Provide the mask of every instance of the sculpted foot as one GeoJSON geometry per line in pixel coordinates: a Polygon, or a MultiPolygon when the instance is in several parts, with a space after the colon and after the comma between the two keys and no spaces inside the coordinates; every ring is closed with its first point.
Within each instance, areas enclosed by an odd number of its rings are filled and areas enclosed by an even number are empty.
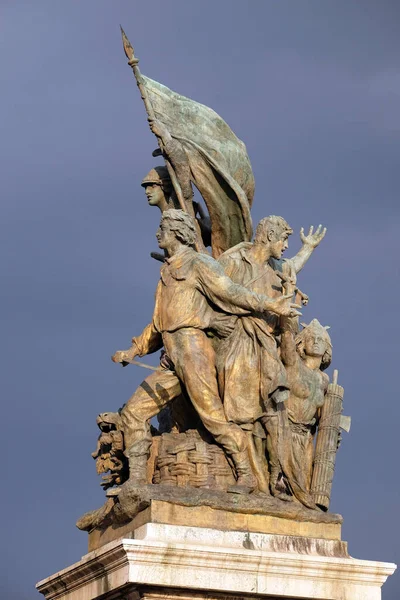
{"type": "Polygon", "coordinates": [[[253,492],[257,487],[257,480],[252,471],[247,451],[246,449],[245,451],[234,453],[231,456],[235,466],[237,475],[237,480],[235,485],[229,487],[227,491],[231,493],[246,494],[253,492]]]}
{"type": "Polygon", "coordinates": [[[239,483],[239,479],[238,482],[234,485],[230,486],[227,490],[228,493],[245,494],[249,494],[255,490],[257,485],[255,478],[254,477],[254,481],[252,480],[248,482],[239,483]]]}
{"type": "Polygon", "coordinates": [[[129,479],[130,483],[136,486],[142,486],[147,484],[147,455],[142,455],[136,456],[132,454],[127,453],[129,464],[129,479]]]}
{"type": "Polygon", "coordinates": [[[293,496],[291,496],[283,492],[281,492],[277,491],[277,493],[273,496],[280,500],[287,502],[293,502],[293,496]]]}

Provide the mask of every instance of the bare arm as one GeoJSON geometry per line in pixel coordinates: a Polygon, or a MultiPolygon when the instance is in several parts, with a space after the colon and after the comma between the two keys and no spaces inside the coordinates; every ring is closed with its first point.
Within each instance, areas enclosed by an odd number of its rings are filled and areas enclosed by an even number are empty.
{"type": "Polygon", "coordinates": [[[172,137],[166,126],[158,120],[149,120],[151,130],[162,142],[163,152],[170,162],[173,167],[182,190],[183,196],[188,207],[188,212],[193,215],[193,208],[192,204],[193,196],[193,191],[191,183],[191,175],[186,153],[180,142],[172,137]]]}
{"type": "MultiPolygon", "coordinates": [[[[195,217],[195,209],[193,199],[193,190],[191,180],[191,172],[190,167],[185,149],[179,141],[172,137],[167,127],[161,121],[149,119],[150,127],[152,131],[162,142],[163,154],[166,160],[168,160],[175,174],[178,183],[181,190],[186,210],[191,216],[195,217]]],[[[209,224],[209,219],[205,218],[196,219],[196,223],[198,238],[196,244],[198,252],[206,252],[205,246],[211,245],[211,232],[209,224]]]]}
{"type": "Polygon", "coordinates": [[[300,272],[300,271],[304,266],[311,256],[315,248],[317,247],[324,237],[326,233],[326,228],[322,229],[322,225],[319,225],[315,233],[313,233],[313,226],[310,227],[309,231],[307,236],[304,235],[304,230],[305,229],[301,228],[300,233],[300,237],[303,245],[297,255],[291,259],[295,269],[296,273],[300,272]]]}
{"type": "Polygon", "coordinates": [[[295,340],[295,336],[293,328],[293,324],[292,320],[286,317],[281,317],[281,325],[282,329],[281,340],[280,352],[282,361],[285,366],[292,366],[296,364],[297,357],[298,357],[296,349],[295,340]]]}
{"type": "Polygon", "coordinates": [[[171,163],[175,171],[182,190],[185,201],[188,206],[191,205],[193,198],[193,189],[191,183],[191,175],[186,153],[179,141],[172,138],[167,144],[164,144],[164,151],[171,163]]]}

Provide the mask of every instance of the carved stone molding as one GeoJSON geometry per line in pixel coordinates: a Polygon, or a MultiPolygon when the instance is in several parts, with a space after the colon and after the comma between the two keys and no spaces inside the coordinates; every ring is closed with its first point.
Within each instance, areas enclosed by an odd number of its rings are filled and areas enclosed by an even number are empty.
{"type": "MultiPolygon", "coordinates": [[[[288,552],[271,551],[256,545],[257,538],[251,533],[240,535],[247,536],[247,546],[242,543],[242,547],[229,547],[229,532],[224,532],[224,545],[218,544],[218,538],[206,534],[202,528],[180,527],[179,536],[161,541],[146,539],[147,533],[142,531],[143,539],[120,539],[86,555],[77,563],[40,582],[36,587],[49,600],[94,600],[119,598],[113,594],[136,590],[146,595],[148,589],[157,586],[159,597],[174,597],[172,590],[179,589],[181,597],[196,596],[209,599],[215,594],[258,597],[303,598],[323,600],[379,600],[381,596],[381,586],[395,570],[395,564],[358,560],[348,557],[322,556],[318,554],[301,554],[295,551],[295,543],[288,552]],[[197,543],[193,539],[198,528],[197,543]]],[[[148,537],[162,537],[162,532],[149,531],[148,537]]]]}

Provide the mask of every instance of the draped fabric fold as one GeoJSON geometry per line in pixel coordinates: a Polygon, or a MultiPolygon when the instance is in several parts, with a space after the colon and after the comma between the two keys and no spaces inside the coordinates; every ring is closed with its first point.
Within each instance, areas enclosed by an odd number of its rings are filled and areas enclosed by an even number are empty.
{"type": "Polygon", "coordinates": [[[254,194],[254,177],[245,145],[233,132],[224,120],[214,111],[208,107],[176,93],[160,83],[141,75],[145,87],[156,117],[160,121],[167,127],[172,137],[180,142],[185,151],[190,168],[192,181],[205,201],[210,216],[213,257],[217,257],[227,249],[243,241],[250,241],[252,234],[252,224],[250,210],[254,194]]]}

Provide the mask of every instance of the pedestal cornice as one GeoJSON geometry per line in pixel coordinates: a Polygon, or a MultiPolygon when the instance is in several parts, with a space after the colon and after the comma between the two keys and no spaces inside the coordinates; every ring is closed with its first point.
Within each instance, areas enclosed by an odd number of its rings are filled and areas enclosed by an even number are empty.
{"type": "Polygon", "coordinates": [[[377,600],[381,597],[380,588],[396,568],[394,564],[348,558],[277,552],[253,549],[209,546],[203,544],[162,542],[143,539],[121,539],[106,545],[99,549],[84,556],[81,561],[38,583],[37,588],[49,600],[91,600],[120,589],[128,584],[136,586],[161,586],[168,589],[172,588],[211,591],[238,595],[243,594],[271,596],[279,596],[285,598],[306,598],[324,600],[377,600]]]}

